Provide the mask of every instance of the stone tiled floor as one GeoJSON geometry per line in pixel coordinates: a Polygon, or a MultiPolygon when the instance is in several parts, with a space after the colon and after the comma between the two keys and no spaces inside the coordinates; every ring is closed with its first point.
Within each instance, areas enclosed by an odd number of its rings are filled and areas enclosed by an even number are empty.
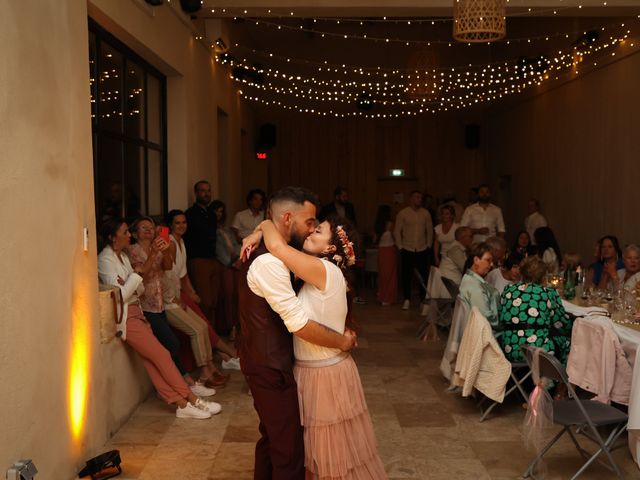
{"type": "MultiPolygon", "coordinates": [[[[379,444],[379,451],[390,479],[489,479],[502,480],[519,478],[532,456],[522,443],[521,429],[524,413],[519,401],[512,401],[495,409],[493,416],[483,423],[478,423],[479,413],[473,401],[446,392],[446,383],[439,373],[438,368],[444,345],[443,341],[424,343],[415,338],[415,332],[421,320],[416,307],[407,312],[396,307],[382,307],[370,304],[355,307],[360,326],[359,347],[354,355],[358,364],[379,444]]],[[[226,480],[252,479],[253,449],[258,436],[257,418],[241,374],[233,371],[232,381],[213,398],[223,405],[223,413],[207,421],[177,419],[170,408],[154,397],[140,406],[132,417],[105,447],[120,449],[124,471],[121,479],[152,480],[226,480]]],[[[581,459],[567,439],[555,447],[548,456],[546,479],[567,479],[581,466],[581,459]]],[[[615,451],[615,457],[629,478],[640,478],[640,472],[631,459],[627,448],[615,451]]],[[[596,464],[579,478],[599,480],[613,478],[609,471],[596,464]]]]}

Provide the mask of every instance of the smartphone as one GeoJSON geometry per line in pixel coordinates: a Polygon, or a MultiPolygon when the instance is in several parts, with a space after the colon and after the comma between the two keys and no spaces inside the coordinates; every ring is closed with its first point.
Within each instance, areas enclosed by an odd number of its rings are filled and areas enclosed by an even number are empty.
{"type": "Polygon", "coordinates": [[[166,242],[170,242],[169,235],[169,228],[165,226],[160,226],[159,229],[159,237],[166,241],[166,242]]]}

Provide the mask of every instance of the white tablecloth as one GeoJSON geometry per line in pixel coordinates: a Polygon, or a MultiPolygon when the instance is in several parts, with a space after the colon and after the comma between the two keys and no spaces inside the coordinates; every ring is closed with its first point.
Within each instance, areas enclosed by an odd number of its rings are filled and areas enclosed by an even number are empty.
{"type": "MultiPolygon", "coordinates": [[[[628,429],[629,448],[636,464],[640,465],[640,355],[638,355],[638,349],[640,346],[640,331],[615,323],[609,318],[598,315],[584,317],[586,321],[596,322],[614,330],[618,337],[629,362],[633,369],[633,373],[628,414],[629,418],[628,429]]],[[[569,308],[567,310],[571,311],[573,309],[569,308]]]]}

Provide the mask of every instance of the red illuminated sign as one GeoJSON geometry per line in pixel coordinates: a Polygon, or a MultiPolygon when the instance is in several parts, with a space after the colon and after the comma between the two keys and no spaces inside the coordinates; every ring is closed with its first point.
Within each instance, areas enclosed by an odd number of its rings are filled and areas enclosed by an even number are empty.
{"type": "Polygon", "coordinates": [[[266,160],[267,158],[267,153],[263,152],[257,152],[256,154],[256,158],[260,160],[266,160]]]}

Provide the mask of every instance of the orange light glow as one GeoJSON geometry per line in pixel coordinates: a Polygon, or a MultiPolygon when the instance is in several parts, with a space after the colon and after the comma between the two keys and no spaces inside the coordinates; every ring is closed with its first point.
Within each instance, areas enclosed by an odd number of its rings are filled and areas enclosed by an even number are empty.
{"type": "Polygon", "coordinates": [[[90,355],[89,321],[90,313],[87,284],[81,281],[75,288],[72,309],[71,345],[69,379],[69,415],[72,438],[76,444],[80,440],[85,420],[89,375],[90,355]]]}

